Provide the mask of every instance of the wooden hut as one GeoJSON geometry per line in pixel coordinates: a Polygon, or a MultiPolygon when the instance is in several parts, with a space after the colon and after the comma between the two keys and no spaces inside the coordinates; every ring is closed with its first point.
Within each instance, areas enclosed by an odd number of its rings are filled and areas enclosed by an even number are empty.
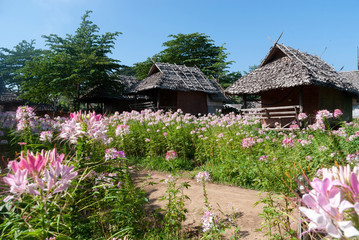
{"type": "MultiPolygon", "coordinates": [[[[346,79],[349,83],[353,85],[355,89],[359,91],[359,71],[357,70],[355,71],[350,71],[340,72],[339,74],[346,79]]],[[[358,95],[354,95],[352,99],[352,112],[353,118],[359,118],[359,97],[358,95]]]]}
{"type": "Polygon", "coordinates": [[[16,111],[19,105],[20,106],[25,104],[25,100],[20,100],[16,94],[5,88],[1,89],[0,90],[0,112],[12,111],[16,111]]]}
{"type": "Polygon", "coordinates": [[[129,93],[137,95],[144,95],[149,96],[150,102],[145,105],[141,104],[135,105],[136,110],[146,107],[151,107],[155,109],[175,110],[180,109],[185,113],[198,114],[214,113],[223,107],[223,102],[227,100],[224,94],[224,91],[215,79],[210,79],[205,76],[201,70],[196,67],[189,67],[182,65],[163,63],[154,63],[149,72],[147,77],[132,87],[129,91],[129,93]]]}
{"type": "MultiPolygon", "coordinates": [[[[231,86],[227,88],[225,92],[229,94],[242,96],[245,101],[247,95],[260,95],[262,108],[274,107],[299,106],[299,110],[308,114],[314,115],[318,110],[323,109],[333,110],[338,108],[344,111],[344,120],[350,120],[352,117],[352,98],[353,94],[358,94],[358,90],[340,74],[329,65],[318,57],[292,48],[281,44],[275,44],[269,52],[258,68],[238,80],[231,86]]],[[[284,118],[279,120],[284,125],[294,119],[284,118]]],[[[270,124],[278,120],[266,118],[265,123],[270,124]]]]}
{"type": "Polygon", "coordinates": [[[118,75],[116,81],[120,89],[122,85],[123,90],[122,93],[113,90],[108,87],[104,86],[94,88],[89,91],[81,97],[81,102],[86,105],[87,110],[95,110],[99,112],[104,112],[109,113],[117,111],[121,112],[124,111],[131,111],[130,105],[137,101],[134,96],[125,94],[126,91],[133,85],[138,82],[138,79],[132,76],[118,75]]]}

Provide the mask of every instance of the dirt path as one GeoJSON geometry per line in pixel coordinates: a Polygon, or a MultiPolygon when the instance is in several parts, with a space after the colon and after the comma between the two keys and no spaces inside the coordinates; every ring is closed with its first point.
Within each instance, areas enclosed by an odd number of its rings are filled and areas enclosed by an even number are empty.
{"type": "MultiPolygon", "coordinates": [[[[212,183],[207,183],[206,188],[208,199],[212,207],[219,216],[224,217],[224,213],[226,215],[225,219],[233,222],[233,216],[235,216],[236,222],[240,230],[239,237],[243,239],[253,240],[266,239],[263,232],[254,231],[261,226],[263,219],[257,215],[262,212],[263,205],[260,204],[254,207],[254,203],[259,200],[259,192],[232,186],[221,185],[212,183]]],[[[184,192],[191,200],[186,201],[186,207],[188,211],[183,228],[194,233],[201,231],[201,219],[203,215],[204,200],[202,187],[201,183],[197,183],[194,179],[183,177],[178,182],[189,182],[190,186],[189,189],[185,189],[184,192]]],[[[166,190],[167,184],[159,181],[166,178],[168,174],[151,171],[147,171],[141,170],[137,175],[136,181],[153,182],[157,184],[153,185],[144,185],[144,189],[149,195],[149,203],[152,209],[164,208],[166,202],[157,200],[163,195],[166,190]],[[151,177],[146,178],[149,174],[151,177]]],[[[226,229],[226,239],[234,235],[235,226],[230,229],[226,229]]]]}

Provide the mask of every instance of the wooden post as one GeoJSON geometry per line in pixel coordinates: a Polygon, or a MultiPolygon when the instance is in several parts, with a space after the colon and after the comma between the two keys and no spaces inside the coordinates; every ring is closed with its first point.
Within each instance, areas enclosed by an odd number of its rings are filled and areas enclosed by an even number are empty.
{"type": "Polygon", "coordinates": [[[244,109],[247,109],[247,102],[246,95],[243,95],[242,99],[243,97],[243,105],[244,109]]]}
{"type": "Polygon", "coordinates": [[[300,108],[299,110],[301,114],[303,111],[303,86],[299,86],[299,103],[300,108]]]}
{"type": "Polygon", "coordinates": [[[157,106],[156,104],[157,110],[159,110],[160,104],[160,89],[158,89],[156,90],[157,94],[157,106]]]}

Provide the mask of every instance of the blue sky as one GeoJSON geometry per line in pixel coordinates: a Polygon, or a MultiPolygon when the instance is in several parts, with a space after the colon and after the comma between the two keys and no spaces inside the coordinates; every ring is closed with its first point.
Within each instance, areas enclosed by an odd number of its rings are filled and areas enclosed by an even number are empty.
{"type": "Polygon", "coordinates": [[[252,1],[236,0],[77,0],[0,0],[0,47],[12,48],[21,41],[35,39],[37,48],[46,48],[42,35],[56,34],[63,37],[67,34],[74,34],[81,21],[81,16],[88,10],[93,10],[90,19],[100,27],[101,33],[118,31],[124,33],[118,37],[112,57],[121,61],[122,64],[129,65],[142,61],[163,49],[162,43],[171,39],[167,36],[171,34],[199,32],[204,33],[214,40],[216,45],[226,44],[228,59],[236,62],[230,67],[230,71],[241,71],[248,70],[248,65],[259,64],[273,44],[267,37],[275,41],[283,30],[283,35],[279,42],[299,50],[320,56],[337,70],[344,66],[343,71],[357,70],[357,48],[359,44],[359,1],[355,0],[334,1],[330,0],[281,0],[252,1]]]}

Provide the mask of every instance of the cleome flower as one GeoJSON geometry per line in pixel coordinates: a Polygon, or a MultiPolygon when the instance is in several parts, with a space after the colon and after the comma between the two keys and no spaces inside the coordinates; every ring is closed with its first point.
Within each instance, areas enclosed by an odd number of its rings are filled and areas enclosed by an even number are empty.
{"type": "Polygon", "coordinates": [[[169,150],[171,151],[167,151],[165,158],[167,161],[172,159],[176,159],[177,157],[177,153],[173,150],[169,150]]]}
{"type": "MultiPolygon", "coordinates": [[[[46,192],[46,196],[51,197],[53,194],[65,191],[65,190],[78,173],[75,171],[73,166],[67,166],[63,164],[64,154],[58,155],[55,148],[54,150],[46,151],[43,150],[34,154],[28,150],[26,156],[23,151],[20,156],[20,161],[13,161],[9,162],[8,167],[12,173],[6,174],[8,175],[2,179],[6,184],[10,186],[10,193],[19,196],[25,193],[28,193],[32,195],[40,195],[40,191],[46,192]]],[[[6,200],[13,198],[13,196],[8,196],[6,200]]]]}
{"type": "Polygon", "coordinates": [[[210,174],[206,171],[202,172],[197,173],[196,177],[195,177],[197,182],[203,182],[201,181],[207,182],[205,181],[210,181],[210,174]]]}
{"type": "Polygon", "coordinates": [[[92,140],[106,142],[108,141],[107,130],[107,126],[101,114],[96,114],[95,112],[86,114],[80,111],[78,112],[70,114],[70,119],[66,120],[65,122],[61,124],[61,131],[59,137],[68,141],[73,144],[77,144],[78,140],[82,138],[86,138],[88,140],[92,140]]]}
{"type": "Polygon", "coordinates": [[[323,179],[315,178],[309,183],[313,189],[308,193],[303,195],[302,200],[306,207],[300,207],[299,209],[309,220],[309,230],[324,230],[331,236],[335,238],[349,238],[359,236],[359,228],[358,223],[354,220],[358,218],[359,210],[359,192],[358,167],[355,167],[352,172],[349,165],[345,166],[333,167],[330,169],[323,168],[319,172],[323,179]]]}
{"type": "Polygon", "coordinates": [[[205,232],[216,229],[216,222],[217,222],[215,218],[215,214],[207,210],[202,218],[202,222],[203,232],[205,232]]]}
{"type": "Polygon", "coordinates": [[[252,147],[255,143],[254,139],[251,137],[247,138],[244,138],[242,141],[242,147],[244,148],[248,148],[252,147]]]}
{"type": "Polygon", "coordinates": [[[116,159],[118,158],[122,158],[122,159],[126,158],[126,156],[124,152],[122,151],[118,151],[114,148],[108,148],[110,149],[106,149],[105,156],[105,161],[110,160],[116,159]]]}

